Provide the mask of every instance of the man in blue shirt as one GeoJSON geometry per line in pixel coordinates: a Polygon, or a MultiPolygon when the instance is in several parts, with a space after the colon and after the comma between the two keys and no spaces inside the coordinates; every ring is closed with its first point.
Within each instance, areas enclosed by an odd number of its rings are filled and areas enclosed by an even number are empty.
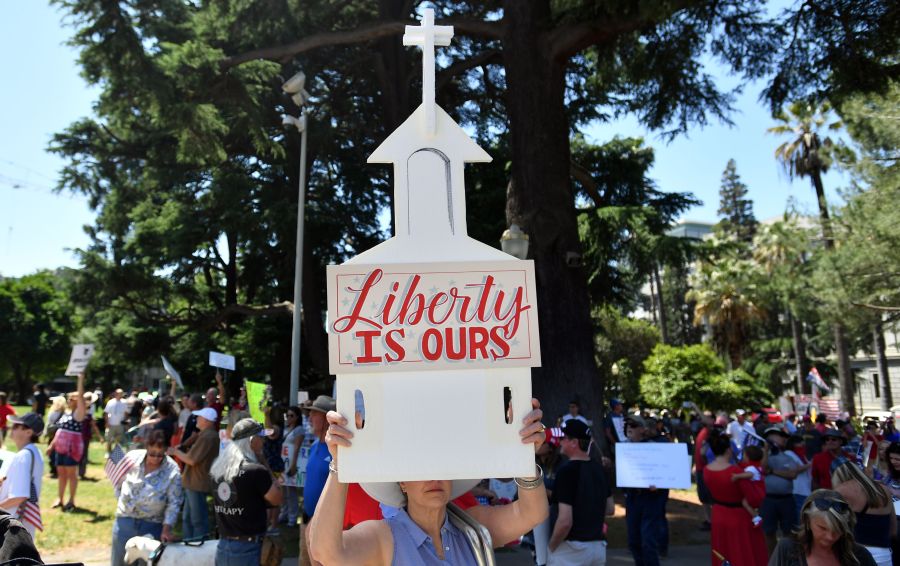
{"type": "Polygon", "coordinates": [[[314,513],[318,501],[328,477],[331,458],[327,445],[324,440],[328,425],[326,419],[326,412],[336,410],[336,402],[331,396],[319,395],[309,408],[309,421],[316,439],[310,448],[306,469],[305,482],[303,489],[303,515],[301,527],[301,537],[300,560],[301,565],[310,564],[308,552],[308,542],[306,538],[306,527],[309,523],[314,513]]]}

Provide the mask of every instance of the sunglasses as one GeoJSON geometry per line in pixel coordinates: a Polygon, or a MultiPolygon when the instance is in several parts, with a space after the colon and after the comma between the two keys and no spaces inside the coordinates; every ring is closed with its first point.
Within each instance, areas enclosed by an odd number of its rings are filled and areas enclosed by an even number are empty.
{"type": "Polygon", "coordinates": [[[833,508],[836,512],[843,514],[849,510],[849,505],[846,501],[821,497],[813,500],[815,507],[821,511],[826,511],[833,508]]]}
{"type": "Polygon", "coordinates": [[[160,452],[156,453],[147,451],[146,456],[149,458],[161,458],[165,457],[165,452],[160,452]]]}
{"type": "Polygon", "coordinates": [[[20,429],[20,428],[23,429],[27,428],[26,426],[20,423],[14,423],[12,427],[13,430],[20,429]]]}

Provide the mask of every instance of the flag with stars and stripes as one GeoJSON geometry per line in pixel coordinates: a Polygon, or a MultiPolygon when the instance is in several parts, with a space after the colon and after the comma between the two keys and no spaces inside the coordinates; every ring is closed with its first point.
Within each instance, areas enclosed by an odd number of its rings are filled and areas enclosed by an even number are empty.
{"type": "Polygon", "coordinates": [[[19,517],[22,522],[30,524],[34,526],[36,530],[43,531],[43,526],[41,513],[39,505],[37,491],[33,478],[30,482],[30,487],[29,498],[20,506],[19,513],[19,517]]]}
{"type": "Polygon", "coordinates": [[[110,452],[106,462],[104,470],[107,477],[113,485],[114,490],[118,490],[127,473],[133,468],[135,464],[134,459],[128,457],[120,444],[116,444],[110,452]]]}

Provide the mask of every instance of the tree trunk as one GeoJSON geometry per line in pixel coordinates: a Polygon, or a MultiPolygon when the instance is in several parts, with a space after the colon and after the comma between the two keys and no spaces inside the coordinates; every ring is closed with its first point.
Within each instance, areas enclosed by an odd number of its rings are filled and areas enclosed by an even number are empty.
{"type": "Polygon", "coordinates": [[[809,387],[805,378],[807,374],[806,370],[807,364],[805,350],[805,345],[800,321],[791,313],[790,309],[787,310],[788,317],[790,322],[795,360],[795,367],[797,374],[797,390],[799,394],[809,393],[809,387]]]}
{"type": "MultiPolygon", "coordinates": [[[[855,383],[850,364],[850,355],[843,324],[836,322],[832,325],[835,342],[835,348],[838,359],[838,369],[841,392],[841,398],[845,410],[852,416],[856,414],[854,396],[855,383]]],[[[819,171],[813,171],[811,177],[814,189],[816,193],[824,242],[826,250],[832,250],[834,246],[834,240],[823,183],[819,171]]]]}
{"type": "Polygon", "coordinates": [[[884,335],[884,329],[881,320],[873,326],[873,335],[874,349],[876,356],[876,361],[880,382],[880,388],[881,410],[888,411],[893,404],[891,386],[886,353],[886,345],[884,335]]]}
{"type": "Polygon", "coordinates": [[[661,278],[659,272],[659,267],[657,263],[654,263],[653,270],[653,277],[655,281],[657,300],[657,305],[659,309],[659,321],[661,340],[663,344],[669,344],[668,335],[667,318],[667,314],[665,311],[665,303],[663,297],[663,291],[661,278]]]}
{"type": "Polygon", "coordinates": [[[507,24],[502,38],[507,87],[506,99],[509,116],[512,157],[512,175],[507,207],[509,223],[515,221],[529,233],[536,273],[543,367],[533,370],[535,397],[539,398],[550,423],[563,412],[570,398],[577,395],[587,417],[600,422],[602,383],[594,361],[590,308],[585,270],[568,260],[567,253],[581,254],[570,176],[569,130],[564,104],[565,62],[550,60],[545,36],[552,24],[549,1],[504,0],[504,20],[507,24]]]}

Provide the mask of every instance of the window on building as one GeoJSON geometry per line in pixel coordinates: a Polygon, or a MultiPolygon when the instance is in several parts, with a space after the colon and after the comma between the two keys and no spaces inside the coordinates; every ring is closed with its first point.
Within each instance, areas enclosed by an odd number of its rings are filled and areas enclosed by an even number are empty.
{"type": "Polygon", "coordinates": [[[872,381],[874,389],[874,394],[875,398],[880,398],[880,394],[879,373],[872,373],[872,381]]]}

